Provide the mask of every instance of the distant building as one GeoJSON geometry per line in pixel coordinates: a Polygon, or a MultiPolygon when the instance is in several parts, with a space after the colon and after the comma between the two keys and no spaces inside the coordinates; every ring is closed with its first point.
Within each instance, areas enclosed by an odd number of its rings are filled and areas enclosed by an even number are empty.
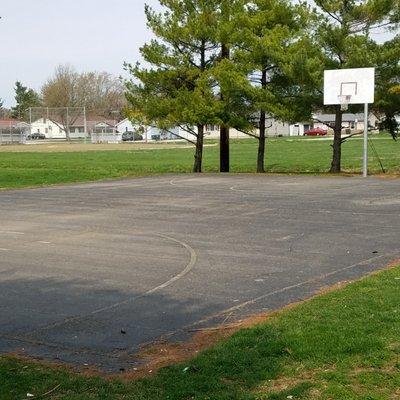
{"type": "MultiPolygon", "coordinates": [[[[351,132],[364,130],[364,113],[358,113],[354,114],[350,113],[344,113],[342,119],[343,117],[343,124],[342,122],[343,129],[347,129],[351,132]]],[[[331,126],[335,124],[335,114],[316,114],[313,118],[313,127],[325,129],[329,131],[333,131],[332,130],[331,126]]],[[[368,116],[368,121],[369,127],[376,128],[377,130],[379,120],[373,113],[368,116]]]]}
{"type": "MultiPolygon", "coordinates": [[[[333,131],[327,124],[334,124],[335,118],[335,114],[316,114],[312,120],[295,123],[283,122],[271,118],[266,120],[266,133],[267,137],[289,137],[304,136],[305,132],[313,128],[320,128],[333,131]]],[[[143,136],[143,140],[151,141],[158,140],[172,140],[181,138],[195,140],[194,136],[181,127],[177,127],[164,130],[154,127],[144,127],[134,124],[129,119],[125,119],[116,125],[117,131],[121,133],[128,132],[135,132],[139,133],[143,136]]],[[[364,129],[364,119],[363,114],[357,114],[345,113],[343,116],[343,128],[353,131],[364,129]]],[[[220,126],[216,124],[207,124],[205,127],[205,138],[214,139],[218,139],[220,134],[220,126]]],[[[231,127],[230,132],[230,138],[246,138],[250,136],[231,127]]],[[[377,127],[378,121],[377,117],[372,114],[369,117],[369,125],[373,127],[377,127]]],[[[258,129],[255,129],[253,133],[258,134],[258,129]]],[[[197,128],[191,128],[196,132],[197,128]]]]}
{"type": "MultiPolygon", "coordinates": [[[[78,139],[87,137],[93,132],[111,133],[115,130],[114,121],[100,116],[95,116],[89,117],[85,120],[84,117],[70,118],[69,135],[71,139],[78,139]]],[[[44,134],[47,139],[66,139],[66,129],[65,122],[63,122],[54,118],[41,118],[32,122],[31,127],[31,133],[35,133],[44,134]]]]}
{"type": "Polygon", "coordinates": [[[31,134],[44,134],[46,138],[53,139],[61,139],[66,137],[65,130],[64,132],[64,127],[61,123],[53,121],[50,119],[45,118],[41,118],[36,120],[31,123],[31,134]]]}
{"type": "Polygon", "coordinates": [[[130,132],[134,132],[138,130],[140,126],[138,125],[134,125],[128,118],[125,119],[121,121],[116,124],[116,128],[119,133],[130,132]]]}
{"type": "MultiPolygon", "coordinates": [[[[129,119],[125,119],[116,124],[117,131],[120,133],[129,132],[135,132],[139,133],[143,136],[143,140],[151,141],[158,140],[166,140],[183,139],[195,140],[195,136],[183,127],[174,127],[167,130],[148,126],[141,126],[137,124],[133,124],[129,119]]],[[[290,124],[281,122],[272,119],[267,121],[267,125],[266,132],[267,136],[275,137],[276,136],[290,136],[290,124]]],[[[204,134],[206,139],[215,139],[219,138],[220,132],[220,126],[216,124],[206,124],[204,134]]],[[[231,138],[247,138],[250,136],[233,128],[230,128],[230,134],[231,138]]],[[[197,132],[197,127],[190,127],[195,132],[197,132]]]]}
{"type": "MultiPolygon", "coordinates": [[[[181,127],[175,127],[168,129],[163,129],[151,126],[144,126],[137,124],[132,123],[129,119],[125,119],[116,124],[116,128],[118,132],[122,134],[128,132],[132,132],[137,133],[141,135],[144,141],[148,141],[169,140],[186,139],[193,140],[196,138],[191,133],[181,127]]],[[[193,128],[195,132],[196,132],[196,128],[193,128]]]]}
{"type": "Polygon", "coordinates": [[[10,118],[6,119],[0,119],[0,129],[4,130],[14,128],[20,128],[25,129],[29,128],[29,124],[25,122],[10,118]]]}
{"type": "Polygon", "coordinates": [[[312,123],[308,122],[298,122],[300,123],[291,124],[289,128],[289,136],[304,136],[305,132],[312,128],[312,123]]]}

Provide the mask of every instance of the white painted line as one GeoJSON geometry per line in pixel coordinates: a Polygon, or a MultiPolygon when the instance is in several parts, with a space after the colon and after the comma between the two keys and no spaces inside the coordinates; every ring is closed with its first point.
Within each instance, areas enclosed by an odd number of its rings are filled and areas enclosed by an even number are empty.
{"type": "Polygon", "coordinates": [[[149,290],[141,295],[135,297],[129,298],[123,301],[98,309],[84,315],[80,315],[62,320],[46,326],[43,326],[25,334],[25,335],[29,335],[64,325],[68,323],[78,321],[103,312],[111,310],[117,308],[122,305],[128,304],[132,302],[145,297],[166,288],[182,278],[186,275],[192,270],[196,263],[197,259],[197,255],[195,251],[192,247],[185,243],[177,239],[168,236],[163,234],[156,234],[156,236],[172,241],[180,245],[186,249],[190,255],[190,259],[188,264],[186,266],[181,272],[164,283],[156,287],[149,290]]]}
{"type": "Polygon", "coordinates": [[[204,318],[198,321],[177,331],[182,331],[207,322],[211,320],[239,310],[249,305],[251,305],[272,296],[313,283],[318,282],[342,272],[366,265],[383,258],[393,257],[398,256],[398,253],[390,253],[388,254],[380,255],[366,259],[354,264],[341,268],[325,274],[320,275],[298,283],[275,290],[244,302],[235,306],[229,308],[204,318]]]}

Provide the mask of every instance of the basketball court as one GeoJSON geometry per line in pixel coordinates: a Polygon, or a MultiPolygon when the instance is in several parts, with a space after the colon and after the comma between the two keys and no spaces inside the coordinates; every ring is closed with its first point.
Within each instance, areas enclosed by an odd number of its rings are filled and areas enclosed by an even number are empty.
{"type": "Polygon", "coordinates": [[[159,340],[177,341],[189,339],[194,330],[231,322],[252,314],[274,310],[292,302],[306,298],[325,286],[359,277],[381,268],[400,256],[398,237],[400,222],[399,180],[338,177],[229,175],[179,175],[0,192],[0,349],[2,353],[16,352],[48,360],[95,366],[107,372],[137,366],[135,355],[143,345],[159,340]]]}

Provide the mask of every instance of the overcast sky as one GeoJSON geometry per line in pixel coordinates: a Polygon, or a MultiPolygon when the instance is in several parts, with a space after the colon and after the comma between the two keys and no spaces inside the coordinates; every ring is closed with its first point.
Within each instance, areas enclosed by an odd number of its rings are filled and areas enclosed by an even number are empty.
{"type": "Polygon", "coordinates": [[[18,79],[25,85],[38,90],[46,79],[50,76],[58,64],[68,63],[73,65],[80,71],[93,70],[110,72],[118,76],[123,73],[123,61],[133,62],[139,59],[139,47],[151,37],[146,27],[144,12],[144,4],[157,5],[158,0],[11,0],[0,0],[0,41],[1,45],[0,56],[0,96],[8,107],[14,104],[14,84],[18,79]]]}
{"type": "MultiPolygon", "coordinates": [[[[123,61],[136,62],[139,58],[139,47],[152,37],[146,26],[144,11],[145,3],[156,6],[159,0],[12,0],[0,0],[0,39],[1,43],[0,58],[0,98],[5,99],[5,106],[9,107],[14,104],[14,84],[18,79],[25,85],[38,90],[44,82],[53,72],[57,65],[68,63],[74,66],[80,71],[88,71],[93,70],[110,72],[118,76],[123,74],[123,61]]],[[[377,39],[386,39],[386,34],[377,39]]]]}

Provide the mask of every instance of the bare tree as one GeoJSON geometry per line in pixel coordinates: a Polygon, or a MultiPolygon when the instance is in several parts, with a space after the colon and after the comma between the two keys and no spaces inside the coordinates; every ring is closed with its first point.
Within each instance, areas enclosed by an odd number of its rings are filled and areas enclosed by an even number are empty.
{"type": "Polygon", "coordinates": [[[61,65],[56,68],[54,75],[46,82],[42,88],[43,105],[47,107],[86,107],[89,113],[100,116],[108,117],[111,115],[115,115],[115,111],[120,111],[125,107],[126,103],[124,92],[125,90],[124,86],[120,79],[106,72],[92,72],[78,73],[71,65],[61,65]]]}

